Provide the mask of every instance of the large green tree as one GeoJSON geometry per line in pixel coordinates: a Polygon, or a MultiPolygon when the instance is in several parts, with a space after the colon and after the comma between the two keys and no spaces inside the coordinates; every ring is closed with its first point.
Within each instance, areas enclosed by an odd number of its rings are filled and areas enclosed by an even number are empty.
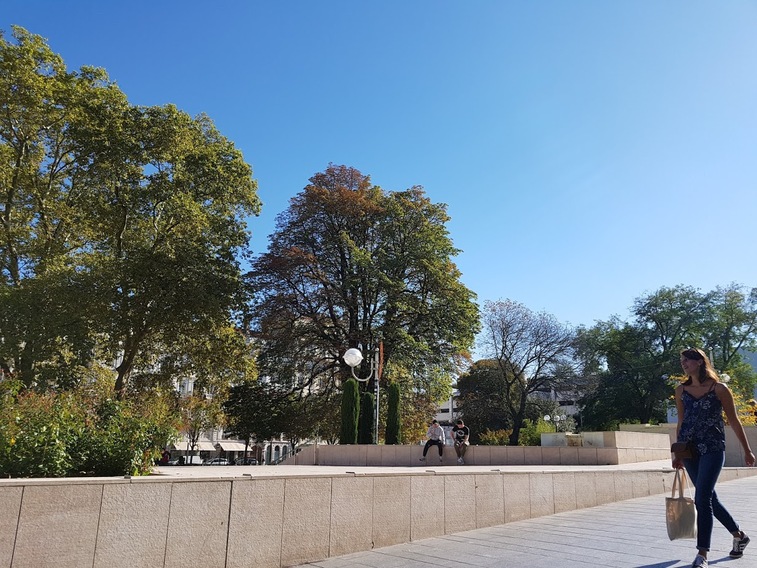
{"type": "Polygon", "coordinates": [[[486,430],[508,430],[512,428],[512,418],[506,410],[509,396],[507,395],[508,383],[503,377],[501,368],[495,360],[479,360],[474,363],[467,372],[459,377],[457,381],[458,398],[457,407],[461,415],[471,432],[470,439],[472,443],[479,443],[480,435],[486,430]]]}
{"type": "MultiPolygon", "coordinates": [[[[340,357],[348,347],[359,347],[369,354],[383,342],[383,368],[402,370],[413,379],[404,388],[427,392],[432,399],[440,400],[448,394],[452,374],[470,347],[478,327],[478,314],[473,293],[460,282],[460,273],[451,259],[460,252],[452,245],[445,225],[449,219],[444,205],[432,203],[420,186],[390,193],[371,183],[370,178],[352,167],[330,165],[325,171],[312,177],[305,189],[291,200],[289,208],[279,217],[267,251],[254,260],[249,280],[254,299],[249,311],[252,327],[259,341],[261,374],[305,391],[325,392],[337,387],[349,374],[340,357]]],[[[366,378],[370,356],[366,357],[358,373],[366,378]]],[[[373,393],[375,377],[362,387],[373,393]]]]}
{"type": "Polygon", "coordinates": [[[77,380],[79,372],[95,359],[117,361],[116,391],[123,392],[134,369],[148,369],[162,356],[179,353],[202,337],[223,348],[240,287],[239,255],[248,245],[246,218],[260,210],[250,167],[232,143],[222,136],[206,116],[193,118],[170,105],[159,107],[134,107],[103,70],[87,67],[71,73],[40,37],[14,27],[13,42],[0,38],[0,321],[0,366],[19,375],[26,385],[48,386],[77,380]]]}
{"type": "Polygon", "coordinates": [[[688,346],[699,347],[713,354],[715,368],[735,379],[729,386],[745,395],[754,388],[754,372],[743,361],[743,349],[753,350],[757,333],[755,291],[734,284],[703,293],[689,286],[664,287],[636,299],[631,309],[632,317],[628,322],[615,317],[578,331],[578,352],[588,367],[594,369],[594,383],[587,389],[583,402],[582,418],[588,428],[611,428],[619,422],[653,422],[664,421],[669,398],[672,394],[672,386],[665,378],[670,375],[680,374],[679,352],[688,346]]]}

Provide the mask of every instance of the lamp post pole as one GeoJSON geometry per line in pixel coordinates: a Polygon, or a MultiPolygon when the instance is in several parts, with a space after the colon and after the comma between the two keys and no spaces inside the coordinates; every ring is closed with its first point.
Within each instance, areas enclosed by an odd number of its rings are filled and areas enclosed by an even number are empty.
{"type": "Polygon", "coordinates": [[[378,348],[374,348],[369,361],[369,373],[367,377],[363,378],[359,378],[355,373],[355,369],[364,359],[362,352],[356,348],[350,348],[344,353],[343,358],[346,364],[350,367],[353,378],[360,382],[366,382],[375,376],[375,420],[374,443],[378,445],[379,425],[379,371],[380,365],[378,348]]]}

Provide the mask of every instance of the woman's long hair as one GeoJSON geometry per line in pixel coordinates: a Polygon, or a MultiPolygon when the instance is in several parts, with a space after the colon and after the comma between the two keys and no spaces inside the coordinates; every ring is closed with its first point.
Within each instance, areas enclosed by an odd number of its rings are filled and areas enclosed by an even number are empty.
{"type": "MultiPolygon", "coordinates": [[[[692,348],[688,348],[681,351],[680,354],[684,358],[692,360],[703,360],[704,364],[699,367],[699,376],[698,378],[701,384],[709,378],[716,382],[719,382],[719,378],[710,361],[702,349],[692,348]]],[[[687,385],[692,384],[692,378],[690,377],[682,384],[687,385]]]]}

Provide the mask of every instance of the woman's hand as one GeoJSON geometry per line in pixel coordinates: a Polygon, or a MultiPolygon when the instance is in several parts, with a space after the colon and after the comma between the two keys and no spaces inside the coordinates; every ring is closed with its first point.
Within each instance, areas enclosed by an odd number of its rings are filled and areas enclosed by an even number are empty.
{"type": "Polygon", "coordinates": [[[683,461],[680,459],[674,456],[672,460],[672,467],[675,469],[682,469],[684,468],[683,461]]]}
{"type": "Polygon", "coordinates": [[[746,453],[745,451],[745,462],[748,467],[751,467],[755,465],[755,456],[751,451],[747,451],[746,453]]]}

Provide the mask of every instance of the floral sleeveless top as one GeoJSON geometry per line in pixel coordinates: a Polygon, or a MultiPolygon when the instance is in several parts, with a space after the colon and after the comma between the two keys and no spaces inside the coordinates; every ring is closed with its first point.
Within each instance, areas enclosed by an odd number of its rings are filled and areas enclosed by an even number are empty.
{"type": "Polygon", "coordinates": [[[725,429],[722,405],[713,388],[699,399],[684,390],[681,396],[684,408],[684,415],[678,438],[678,442],[685,442],[692,441],[696,444],[699,454],[725,451],[725,429]]]}

